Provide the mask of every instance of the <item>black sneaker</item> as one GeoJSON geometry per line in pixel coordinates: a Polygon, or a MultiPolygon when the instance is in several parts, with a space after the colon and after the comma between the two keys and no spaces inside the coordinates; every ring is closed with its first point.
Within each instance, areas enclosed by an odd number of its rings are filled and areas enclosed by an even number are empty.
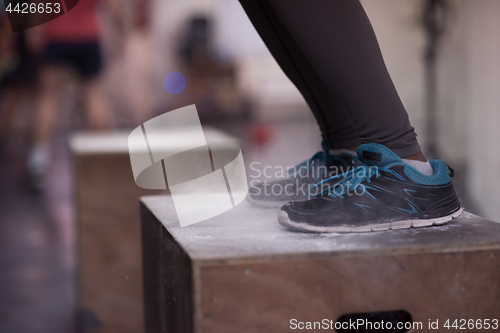
{"type": "Polygon", "coordinates": [[[288,177],[283,179],[258,182],[250,182],[249,193],[247,200],[251,203],[259,207],[278,208],[291,201],[301,201],[310,199],[310,188],[322,180],[336,176],[346,172],[361,164],[358,158],[352,154],[346,153],[335,155],[329,153],[325,143],[323,141],[323,150],[317,153],[309,159],[288,170],[288,177]]]}
{"type": "Polygon", "coordinates": [[[433,176],[426,176],[402,161],[402,159],[385,146],[374,143],[358,146],[357,155],[364,164],[344,174],[323,181],[312,187],[310,191],[319,190],[319,195],[309,200],[300,202],[291,202],[283,206],[278,216],[279,223],[291,229],[310,232],[364,232],[394,229],[405,229],[413,227],[424,227],[443,224],[459,216],[463,211],[452,185],[448,165],[441,160],[429,160],[434,172],[433,176]]]}

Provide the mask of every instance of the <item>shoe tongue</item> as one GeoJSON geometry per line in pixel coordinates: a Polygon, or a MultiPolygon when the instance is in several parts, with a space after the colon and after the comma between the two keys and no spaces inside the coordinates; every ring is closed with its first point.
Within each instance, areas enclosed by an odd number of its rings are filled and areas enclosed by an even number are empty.
{"type": "Polygon", "coordinates": [[[394,162],[402,162],[402,159],[388,148],[383,145],[375,143],[369,143],[360,145],[357,149],[357,154],[359,159],[364,163],[368,165],[379,166],[384,166],[394,162]]]}

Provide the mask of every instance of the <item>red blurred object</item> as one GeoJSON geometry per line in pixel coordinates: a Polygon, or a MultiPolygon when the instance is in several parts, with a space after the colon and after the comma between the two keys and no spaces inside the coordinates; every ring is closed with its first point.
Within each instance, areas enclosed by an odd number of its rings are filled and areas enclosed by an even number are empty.
{"type": "Polygon", "coordinates": [[[268,124],[258,124],[251,126],[249,130],[249,138],[251,142],[258,146],[263,146],[267,144],[273,139],[275,130],[274,130],[273,126],[272,126],[268,124]]]}

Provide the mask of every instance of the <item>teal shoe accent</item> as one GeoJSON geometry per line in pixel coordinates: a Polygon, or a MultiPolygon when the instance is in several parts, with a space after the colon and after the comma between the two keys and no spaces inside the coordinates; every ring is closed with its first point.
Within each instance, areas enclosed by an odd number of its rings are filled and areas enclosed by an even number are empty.
{"type": "Polygon", "coordinates": [[[405,175],[413,181],[418,184],[427,185],[441,185],[448,184],[451,180],[449,173],[448,165],[444,161],[440,160],[428,160],[434,171],[433,176],[428,176],[421,173],[412,167],[406,164],[404,171],[405,175]]]}

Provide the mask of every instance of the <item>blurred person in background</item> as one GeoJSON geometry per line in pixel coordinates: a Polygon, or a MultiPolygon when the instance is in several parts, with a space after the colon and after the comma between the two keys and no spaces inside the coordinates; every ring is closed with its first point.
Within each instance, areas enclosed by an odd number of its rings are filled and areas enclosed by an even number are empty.
{"type": "MultiPolygon", "coordinates": [[[[100,76],[103,66],[100,41],[101,33],[98,17],[98,5],[102,5],[112,13],[117,13],[117,2],[111,1],[85,0],[80,2],[75,8],[64,15],[37,28],[41,30],[43,47],[41,52],[42,64],[40,71],[40,90],[37,101],[37,106],[35,118],[34,143],[27,159],[27,170],[31,186],[40,190],[43,186],[43,180],[50,163],[50,142],[58,117],[58,107],[63,80],[64,71],[69,68],[77,73],[81,82],[80,90],[84,103],[86,117],[89,127],[94,130],[103,130],[108,128],[110,116],[108,110],[107,101],[103,90],[100,76]]],[[[117,14],[112,17],[119,19],[117,14]]]]}
{"type": "Polygon", "coordinates": [[[39,42],[39,33],[35,30],[29,30],[13,34],[7,17],[5,12],[0,13],[0,124],[0,140],[4,146],[11,137],[14,127],[14,123],[19,112],[23,96],[26,92],[29,97],[33,98],[36,91],[38,74],[40,45],[39,42]]]}
{"type": "Polygon", "coordinates": [[[415,132],[386,67],[372,26],[359,0],[239,0],[266,45],[285,73],[296,86],[310,106],[322,133],[324,150],[291,170],[290,178],[256,184],[250,188],[249,200],[256,205],[270,207],[282,207],[277,220],[290,229],[312,232],[360,232],[430,226],[434,224],[442,224],[461,214],[462,209],[451,182],[448,165],[440,160],[427,160],[422,152],[415,132]]]}

